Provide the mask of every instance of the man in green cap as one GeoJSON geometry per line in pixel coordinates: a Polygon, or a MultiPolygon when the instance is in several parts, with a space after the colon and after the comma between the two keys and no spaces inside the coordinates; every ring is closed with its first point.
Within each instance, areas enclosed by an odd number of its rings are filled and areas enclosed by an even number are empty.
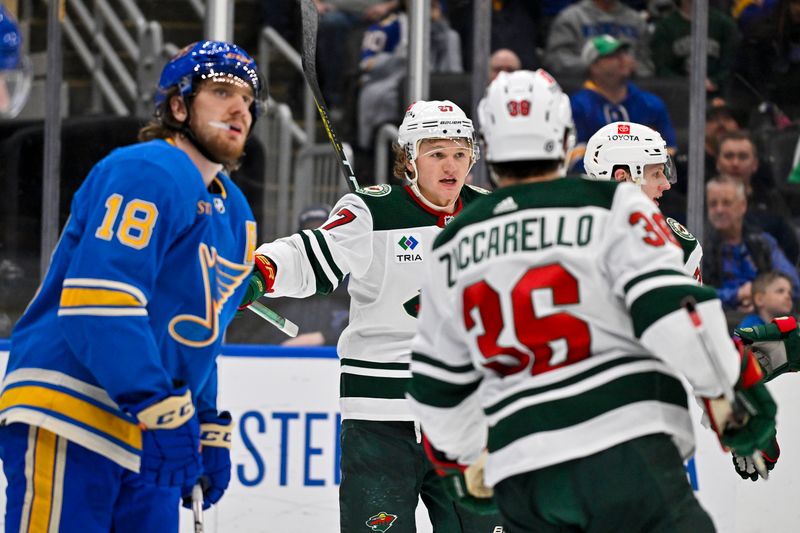
{"type": "Polygon", "coordinates": [[[576,130],[576,147],[572,155],[576,170],[583,171],[583,157],[586,143],[593,134],[605,125],[615,122],[633,122],[645,125],[659,132],[667,143],[668,150],[672,156],[677,145],[676,135],[665,104],[658,96],[640,89],[629,80],[636,68],[636,61],[627,42],[608,35],[599,35],[588,40],[584,46],[581,55],[588,77],[582,89],[570,97],[576,130]]]}

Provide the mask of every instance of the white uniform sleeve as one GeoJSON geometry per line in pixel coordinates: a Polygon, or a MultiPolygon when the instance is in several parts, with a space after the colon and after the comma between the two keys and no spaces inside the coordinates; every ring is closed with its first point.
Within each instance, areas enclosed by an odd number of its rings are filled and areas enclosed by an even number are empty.
{"type": "Polygon", "coordinates": [[[725,386],[730,386],[737,380],[739,373],[739,357],[730,338],[721,304],[714,289],[697,285],[683,270],[683,253],[658,208],[637,187],[622,183],[616,191],[601,259],[606,276],[616,295],[623,298],[632,318],[635,334],[649,350],[685,376],[699,396],[716,397],[723,393],[722,385],[708,358],[715,356],[724,375],[725,386]],[[682,304],[687,296],[693,296],[706,330],[710,354],[706,351],[682,304]]]}
{"type": "Polygon", "coordinates": [[[363,200],[355,194],[347,194],[336,204],[329,219],[318,229],[302,231],[290,236],[260,246],[255,252],[270,258],[277,266],[276,279],[269,297],[280,297],[287,296],[300,298],[318,294],[330,294],[348,273],[358,277],[364,274],[372,261],[373,249],[373,220],[370,212],[363,200]]]}
{"type": "Polygon", "coordinates": [[[463,322],[458,311],[462,306],[456,300],[455,290],[448,288],[444,263],[434,256],[434,260],[427,264],[427,274],[422,281],[420,310],[417,334],[412,344],[412,378],[407,396],[410,401],[412,409],[421,422],[422,429],[433,446],[461,464],[471,464],[476,460],[485,446],[488,433],[487,425],[480,404],[478,390],[483,376],[472,364],[464,333],[460,327],[463,322]]]}

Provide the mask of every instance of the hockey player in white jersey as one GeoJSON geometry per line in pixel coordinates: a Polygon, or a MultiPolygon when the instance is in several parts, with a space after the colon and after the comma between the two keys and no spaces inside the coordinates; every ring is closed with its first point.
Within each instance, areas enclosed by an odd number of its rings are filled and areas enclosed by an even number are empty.
{"type": "MultiPolygon", "coordinates": [[[[645,194],[658,205],[658,200],[678,180],[675,166],[667,150],[666,143],[659,133],[645,125],[629,122],[614,122],[598,130],[588,141],[584,158],[584,168],[590,178],[600,180],[626,181],[639,186],[645,194]]],[[[682,224],[670,217],[656,221],[664,220],[683,250],[684,256],[684,270],[698,281],[702,281],[701,271],[702,249],[697,239],[682,224]]]]}
{"type": "MultiPolygon", "coordinates": [[[[615,122],[600,129],[589,139],[584,157],[584,168],[591,179],[625,181],[639,186],[644,194],[658,205],[658,200],[677,180],[675,167],[666,147],[666,143],[658,132],[644,125],[628,122],[615,122]]],[[[698,281],[702,282],[701,266],[703,250],[697,238],[681,224],[672,218],[654,217],[654,222],[663,226],[664,221],[683,250],[684,270],[698,281]]],[[[733,453],[732,460],[736,472],[744,479],[759,480],[759,476],[751,459],[747,457],[741,457],[733,453]]],[[[774,469],[780,455],[780,448],[776,439],[761,453],[769,470],[774,469]]]]}
{"type": "Polygon", "coordinates": [[[265,291],[272,297],[300,297],[330,293],[349,274],[350,320],[336,347],[341,361],[340,402],[342,416],[341,447],[340,527],[342,532],[372,531],[415,532],[415,509],[421,496],[436,531],[493,533],[500,522],[497,516],[478,516],[450,500],[443,484],[426,459],[405,394],[409,378],[410,344],[416,330],[420,281],[430,260],[428,251],[434,238],[464,207],[487,192],[464,184],[467,176],[478,157],[473,125],[460,108],[450,101],[419,101],[410,106],[400,127],[395,153],[395,175],[408,180],[407,186],[385,185],[368,187],[344,196],[334,207],[330,218],[319,229],[303,231],[257,248],[256,273],[243,306],[265,291]]]}
{"type": "Polygon", "coordinates": [[[727,334],[721,305],[713,289],[700,286],[682,271],[682,253],[669,229],[654,221],[661,215],[656,205],[631,184],[562,177],[572,124],[569,99],[546,71],[503,73],[490,85],[479,109],[489,167],[500,189],[472,204],[434,240],[422,285],[419,330],[412,345],[412,377],[408,395],[430,448],[444,469],[465,469],[466,489],[478,497],[492,489],[508,533],[561,531],[624,532],[713,532],[714,525],[692,494],[681,461],[694,447],[686,393],[676,373],[685,375],[697,394],[716,406],[725,389],[735,387],[758,410],[738,429],[712,408],[712,416],[724,444],[747,454],[766,444],[774,432],[775,407],[752,357],[741,358],[727,334]],[[705,324],[710,353],[704,354],[682,301],[691,295],[705,324]],[[712,370],[711,357],[716,358],[724,377],[712,370]],[[485,471],[480,465],[486,449],[485,471]]]}

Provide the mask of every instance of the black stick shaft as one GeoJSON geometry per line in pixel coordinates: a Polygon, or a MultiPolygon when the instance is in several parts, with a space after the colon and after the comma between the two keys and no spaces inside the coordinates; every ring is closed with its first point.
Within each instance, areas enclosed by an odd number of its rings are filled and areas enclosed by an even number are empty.
{"type": "Polygon", "coordinates": [[[301,9],[302,33],[302,48],[301,53],[304,76],[312,92],[318,112],[322,120],[326,133],[338,156],[340,169],[347,182],[348,188],[353,192],[359,190],[360,186],[355,175],[351,164],[342,146],[337,137],[336,132],[329,116],[328,109],[323,97],[318,83],[316,65],[317,38],[319,14],[312,0],[299,0],[301,9]]]}

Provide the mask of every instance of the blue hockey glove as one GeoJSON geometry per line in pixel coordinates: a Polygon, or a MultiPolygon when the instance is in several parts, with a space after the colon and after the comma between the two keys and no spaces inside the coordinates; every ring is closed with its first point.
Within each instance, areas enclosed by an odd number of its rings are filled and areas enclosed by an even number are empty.
{"type": "Polygon", "coordinates": [[[788,372],[794,372],[800,370],[800,330],[794,317],[788,316],[773,319],[770,324],[756,326],[749,328],[736,328],[735,333],[746,347],[750,349],[758,360],[766,376],[766,381],[773,379],[783,373],[788,372]]]}
{"type": "MultiPolygon", "coordinates": [[[[228,486],[231,478],[231,463],[230,454],[232,438],[233,422],[229,412],[220,412],[219,416],[203,417],[203,421],[200,425],[202,452],[203,473],[198,480],[202,488],[204,497],[203,506],[204,510],[209,508],[220,500],[228,486]]],[[[183,506],[191,509],[191,493],[193,485],[189,484],[183,487],[183,506]]]]}
{"type": "Polygon", "coordinates": [[[135,416],[142,431],[142,450],[140,474],[145,482],[159,486],[168,486],[181,487],[191,480],[197,479],[201,471],[199,425],[189,388],[185,386],[153,396],[138,404],[125,406],[126,410],[135,416]]]}
{"type": "Polygon", "coordinates": [[[474,513],[482,515],[491,515],[499,512],[493,499],[493,490],[483,484],[483,472],[486,456],[486,451],[482,454],[480,459],[471,465],[463,465],[451,460],[442,452],[434,448],[427,438],[423,433],[423,447],[428,458],[436,470],[437,474],[442,477],[442,481],[450,497],[461,506],[474,513]]]}

